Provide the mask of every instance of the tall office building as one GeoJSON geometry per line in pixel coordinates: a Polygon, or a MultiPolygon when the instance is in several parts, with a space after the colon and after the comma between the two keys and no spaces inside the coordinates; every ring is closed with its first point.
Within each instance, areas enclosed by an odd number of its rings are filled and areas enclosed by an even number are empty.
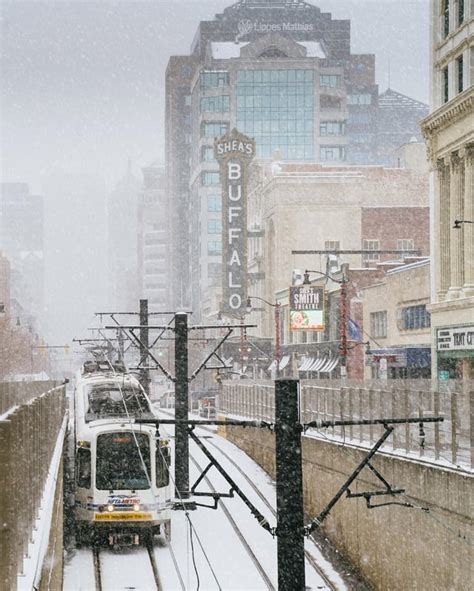
{"type": "Polygon", "coordinates": [[[2,183],[0,198],[0,248],[10,260],[12,271],[11,295],[26,313],[38,317],[43,313],[44,299],[44,247],[43,243],[44,225],[44,216],[43,197],[31,194],[28,185],[24,183],[2,183]]]}
{"type": "Polygon", "coordinates": [[[168,63],[166,83],[166,148],[171,239],[173,247],[174,273],[171,283],[171,303],[177,306],[191,307],[195,316],[213,314],[221,278],[222,231],[219,169],[213,153],[214,139],[234,128],[256,140],[256,159],[277,159],[286,161],[361,164],[377,163],[378,153],[377,140],[378,88],[375,82],[375,55],[353,55],[350,49],[350,21],[337,20],[317,7],[301,0],[240,0],[215,16],[214,20],[200,23],[189,56],[173,56],[168,63]]]}
{"type": "Polygon", "coordinates": [[[108,303],[112,310],[121,311],[135,310],[138,306],[137,239],[137,211],[140,188],[140,182],[131,172],[130,162],[126,173],[120,180],[108,197],[108,210],[107,214],[108,224],[108,303]]]}
{"type": "Polygon", "coordinates": [[[138,211],[138,282],[140,298],[147,298],[149,306],[149,310],[153,312],[163,311],[169,309],[167,297],[167,278],[170,271],[169,267],[172,262],[169,251],[170,246],[169,239],[166,192],[166,183],[163,165],[156,162],[142,168],[143,180],[139,198],[138,211]]]}

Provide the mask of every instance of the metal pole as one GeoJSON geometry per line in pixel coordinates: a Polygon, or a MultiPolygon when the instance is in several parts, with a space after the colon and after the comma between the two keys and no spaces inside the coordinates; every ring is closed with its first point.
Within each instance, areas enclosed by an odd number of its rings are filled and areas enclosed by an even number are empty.
{"type": "Polygon", "coordinates": [[[175,484],[177,496],[189,498],[189,451],[188,428],[188,319],[186,313],[177,313],[175,317],[175,417],[176,421],[175,432],[175,484]]]}
{"type": "Polygon", "coordinates": [[[278,379],[275,383],[275,424],[276,446],[276,483],[277,505],[277,543],[278,565],[278,591],[301,591],[305,589],[304,536],[304,528],[301,437],[301,426],[299,422],[298,403],[298,380],[278,379]]]}
{"type": "Polygon", "coordinates": [[[241,374],[245,373],[244,372],[244,353],[245,337],[244,326],[243,328],[244,320],[244,316],[241,316],[240,322],[241,326],[240,331],[240,366],[241,374]]]}
{"type": "MultiPolygon", "coordinates": [[[[148,365],[148,357],[147,350],[149,346],[148,312],[148,299],[140,299],[140,366],[144,367],[148,365]]],[[[149,369],[141,369],[140,376],[140,381],[146,393],[149,395],[150,391],[150,384],[149,369]]]]}
{"type": "Polygon", "coordinates": [[[348,350],[347,345],[347,281],[344,267],[342,270],[342,277],[340,295],[340,343],[341,365],[341,379],[345,380],[347,376],[347,354],[348,350]]]}
{"type": "Polygon", "coordinates": [[[281,303],[275,303],[275,352],[276,374],[277,378],[280,372],[281,350],[281,340],[280,327],[280,323],[281,303]]]}

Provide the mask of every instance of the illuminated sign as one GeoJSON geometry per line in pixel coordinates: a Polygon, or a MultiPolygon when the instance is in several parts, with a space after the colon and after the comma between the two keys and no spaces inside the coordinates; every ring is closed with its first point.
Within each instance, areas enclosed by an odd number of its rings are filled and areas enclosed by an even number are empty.
{"type": "Polygon", "coordinates": [[[238,315],[244,314],[246,310],[247,290],[247,187],[248,165],[255,154],[255,141],[233,129],[231,132],[216,140],[214,146],[215,158],[220,162],[220,172],[222,191],[222,226],[223,230],[222,251],[223,281],[223,305],[222,312],[238,315]]]}
{"type": "Polygon", "coordinates": [[[290,331],[324,331],[324,287],[305,285],[300,286],[290,286],[289,291],[289,327],[290,331]]]}

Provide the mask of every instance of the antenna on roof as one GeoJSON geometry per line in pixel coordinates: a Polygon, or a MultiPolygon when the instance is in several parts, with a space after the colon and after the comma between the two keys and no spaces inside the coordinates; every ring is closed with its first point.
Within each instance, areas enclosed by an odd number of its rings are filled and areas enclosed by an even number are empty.
{"type": "Polygon", "coordinates": [[[390,90],[391,88],[391,70],[390,57],[388,57],[388,88],[386,89],[390,90]]]}

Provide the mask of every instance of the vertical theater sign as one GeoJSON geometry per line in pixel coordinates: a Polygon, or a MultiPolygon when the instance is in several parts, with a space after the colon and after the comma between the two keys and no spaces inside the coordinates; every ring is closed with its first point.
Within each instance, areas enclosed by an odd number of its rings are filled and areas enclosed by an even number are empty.
{"type": "Polygon", "coordinates": [[[247,197],[248,167],[255,154],[255,141],[239,132],[234,128],[231,132],[215,140],[214,145],[215,158],[220,163],[220,174],[222,190],[222,218],[223,238],[222,243],[223,313],[241,316],[246,312],[247,288],[247,197]]]}

